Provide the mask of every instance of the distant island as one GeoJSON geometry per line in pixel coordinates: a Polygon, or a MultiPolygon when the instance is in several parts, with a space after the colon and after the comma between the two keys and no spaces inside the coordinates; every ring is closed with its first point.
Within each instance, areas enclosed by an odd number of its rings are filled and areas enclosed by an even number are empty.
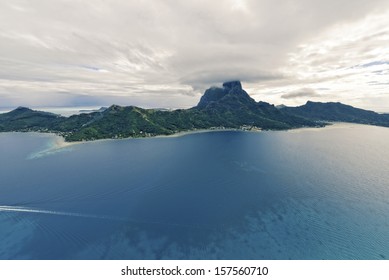
{"type": "Polygon", "coordinates": [[[275,106],[265,102],[257,102],[248,95],[242,88],[240,81],[224,82],[223,87],[212,87],[206,90],[197,106],[189,109],[167,110],[147,109],[131,106],[123,107],[116,104],[102,110],[65,117],[51,113],[32,110],[21,106],[11,112],[0,114],[0,132],[48,132],[55,133],[64,137],[65,141],[71,142],[78,141],[88,141],[100,139],[110,139],[134,137],[147,137],[161,135],[171,135],[179,132],[206,129],[274,130],[284,130],[305,127],[321,127],[331,122],[348,122],[389,127],[389,114],[379,114],[375,112],[356,108],[339,103],[324,103],[308,101],[305,105],[297,107],[275,106]]]}

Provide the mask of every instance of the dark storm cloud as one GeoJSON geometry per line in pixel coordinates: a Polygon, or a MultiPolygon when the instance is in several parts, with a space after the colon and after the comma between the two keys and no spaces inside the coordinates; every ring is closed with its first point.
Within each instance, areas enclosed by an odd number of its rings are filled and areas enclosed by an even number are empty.
{"type": "Polygon", "coordinates": [[[305,97],[316,97],[320,96],[320,95],[316,93],[316,91],[310,88],[303,88],[286,94],[283,94],[281,97],[285,99],[289,99],[305,97]]]}

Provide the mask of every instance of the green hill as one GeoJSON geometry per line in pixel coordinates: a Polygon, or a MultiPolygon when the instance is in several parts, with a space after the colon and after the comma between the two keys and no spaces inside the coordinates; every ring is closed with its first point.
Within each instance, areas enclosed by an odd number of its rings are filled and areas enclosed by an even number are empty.
{"type": "Polygon", "coordinates": [[[340,121],[389,126],[389,115],[378,114],[374,112],[355,108],[339,103],[317,103],[311,102],[299,107],[287,107],[283,106],[278,108],[266,102],[257,102],[244,91],[239,81],[225,82],[222,87],[213,87],[206,90],[197,106],[185,110],[181,109],[172,111],[149,109],[144,109],[132,106],[122,107],[115,104],[106,109],[96,112],[74,115],[67,118],[50,113],[32,110],[24,107],[20,107],[8,113],[0,114],[0,132],[11,131],[28,131],[51,132],[63,135],[66,141],[82,141],[113,138],[140,137],[146,137],[160,135],[168,135],[183,131],[202,129],[229,128],[236,129],[270,129],[274,130],[323,126],[326,121],[340,121]]]}
{"type": "Polygon", "coordinates": [[[332,121],[349,122],[354,123],[375,125],[389,127],[389,114],[379,114],[372,111],[355,108],[351,106],[340,103],[329,102],[329,103],[314,102],[308,101],[305,105],[297,107],[284,107],[279,110],[294,115],[318,121],[332,121]]]}

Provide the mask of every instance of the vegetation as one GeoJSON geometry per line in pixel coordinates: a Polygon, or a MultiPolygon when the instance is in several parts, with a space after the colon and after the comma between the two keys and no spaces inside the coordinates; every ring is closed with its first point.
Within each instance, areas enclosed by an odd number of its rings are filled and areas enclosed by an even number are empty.
{"type": "Polygon", "coordinates": [[[282,111],[286,113],[310,119],[317,121],[335,121],[357,123],[362,124],[366,124],[389,127],[389,114],[379,114],[372,111],[355,108],[351,106],[340,103],[329,102],[329,103],[314,102],[308,101],[305,105],[297,107],[284,107],[280,109],[282,111]]]}
{"type": "Polygon", "coordinates": [[[20,107],[8,113],[0,114],[0,132],[11,131],[26,131],[53,132],[64,136],[66,141],[82,141],[111,138],[144,137],[159,135],[168,135],[183,131],[199,129],[227,128],[242,129],[289,129],[301,127],[312,127],[325,125],[324,121],[341,121],[372,124],[385,126],[389,126],[389,115],[381,115],[374,112],[362,110],[338,103],[317,103],[309,102],[303,106],[293,108],[289,107],[277,108],[270,104],[253,100],[242,88],[240,82],[225,82],[222,88],[211,88],[207,90],[196,107],[185,110],[168,111],[149,109],[144,109],[132,106],[124,107],[113,105],[103,111],[74,115],[67,118],[53,114],[20,107]]]}

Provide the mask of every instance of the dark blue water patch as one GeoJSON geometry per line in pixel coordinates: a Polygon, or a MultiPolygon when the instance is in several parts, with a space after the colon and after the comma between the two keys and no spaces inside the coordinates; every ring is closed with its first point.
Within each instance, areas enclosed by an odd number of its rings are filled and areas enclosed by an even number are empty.
{"type": "Polygon", "coordinates": [[[385,167],[389,162],[389,151],[385,148],[389,134],[388,129],[366,126],[336,126],[331,128],[285,132],[271,132],[251,133],[229,131],[194,134],[181,137],[104,141],[72,146],[55,153],[45,153],[38,157],[31,156],[42,150],[47,150],[56,137],[51,135],[6,133],[0,135],[0,259],[387,259],[389,254],[389,224],[386,213],[389,209],[389,175],[385,167]]]}

